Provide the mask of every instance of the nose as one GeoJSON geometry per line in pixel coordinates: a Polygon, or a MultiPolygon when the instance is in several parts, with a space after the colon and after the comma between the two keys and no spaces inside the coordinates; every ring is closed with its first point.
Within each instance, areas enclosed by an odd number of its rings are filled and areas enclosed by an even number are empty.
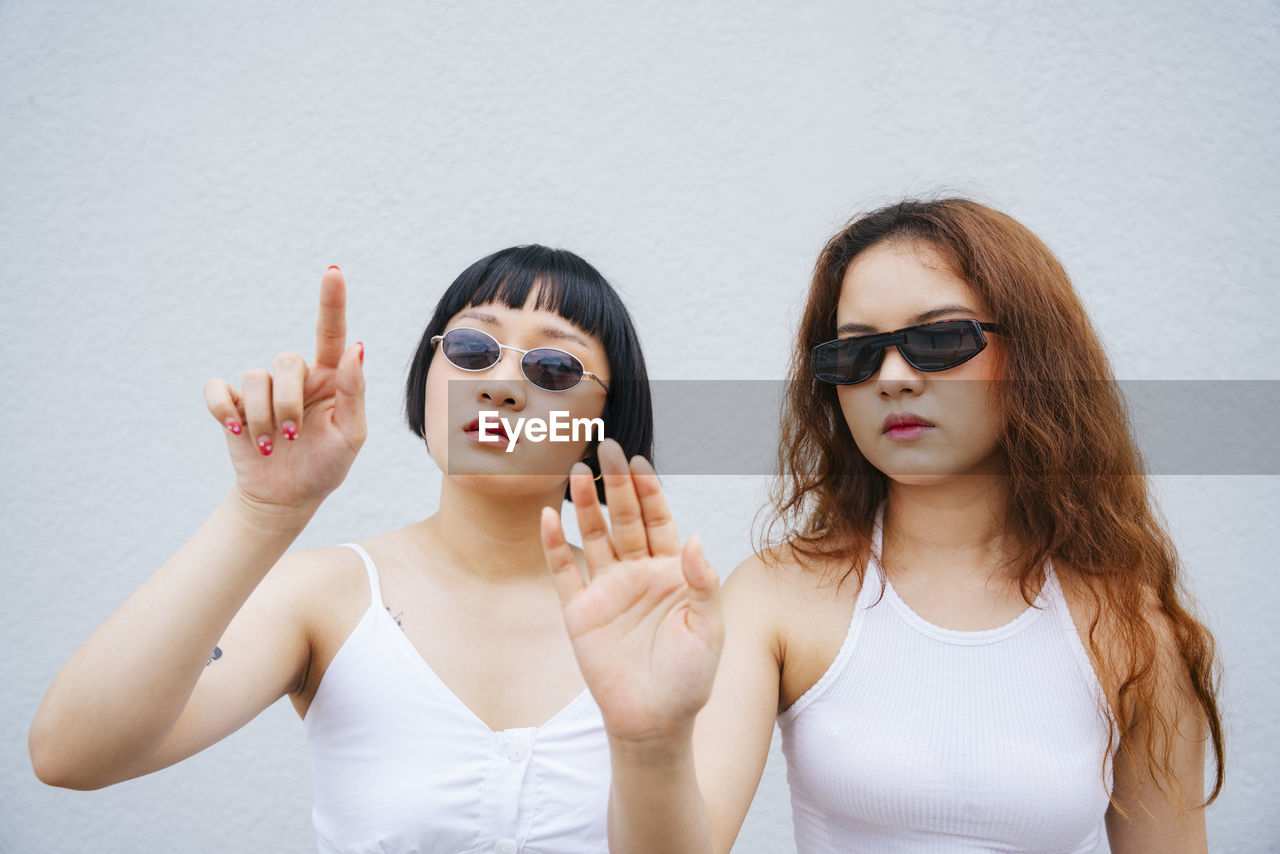
{"type": "Polygon", "coordinates": [[[504,350],[497,364],[488,370],[477,375],[475,381],[475,391],[477,399],[480,403],[498,408],[504,407],[516,411],[522,410],[526,405],[527,385],[520,366],[520,353],[509,353],[504,350]]]}
{"type": "Polygon", "coordinates": [[[873,380],[876,385],[877,391],[882,397],[894,397],[905,394],[910,395],[919,394],[923,387],[924,381],[923,373],[909,364],[902,356],[895,345],[885,348],[880,366],[873,380]]]}

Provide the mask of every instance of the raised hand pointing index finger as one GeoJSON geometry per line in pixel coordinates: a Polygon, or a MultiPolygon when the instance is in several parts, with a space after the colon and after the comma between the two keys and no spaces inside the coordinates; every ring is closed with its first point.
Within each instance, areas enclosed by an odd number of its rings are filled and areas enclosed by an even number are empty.
{"type": "Polygon", "coordinates": [[[316,366],[322,366],[336,370],[345,349],[346,323],[345,316],[345,303],[346,299],[344,278],[338,267],[332,265],[322,276],[319,312],[316,330],[316,366]]]}

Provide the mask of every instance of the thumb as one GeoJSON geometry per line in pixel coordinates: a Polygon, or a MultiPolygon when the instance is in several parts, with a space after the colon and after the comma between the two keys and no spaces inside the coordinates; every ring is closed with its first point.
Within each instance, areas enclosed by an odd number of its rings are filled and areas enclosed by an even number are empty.
{"type": "Polygon", "coordinates": [[[362,445],[366,435],[365,402],[365,383],[363,371],[364,344],[358,341],[343,353],[337,369],[333,421],[350,445],[357,450],[362,445]]]}
{"type": "Polygon", "coordinates": [[[697,610],[704,612],[712,605],[718,610],[719,576],[706,560],[699,538],[695,534],[686,541],[682,550],[681,560],[683,573],[689,588],[689,594],[693,607],[697,610]]]}
{"type": "Polygon", "coordinates": [[[694,535],[686,541],[682,550],[682,570],[688,586],[689,608],[688,624],[690,629],[702,637],[709,647],[718,651],[722,648],[724,628],[719,593],[719,576],[707,561],[699,539],[694,535]]]}

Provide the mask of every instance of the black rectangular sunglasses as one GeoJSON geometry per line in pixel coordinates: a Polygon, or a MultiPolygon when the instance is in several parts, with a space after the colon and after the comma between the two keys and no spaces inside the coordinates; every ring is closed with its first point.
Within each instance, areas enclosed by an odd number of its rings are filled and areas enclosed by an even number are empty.
{"type": "Polygon", "coordinates": [[[920,371],[935,372],[957,367],[980,353],[988,345],[984,332],[1001,332],[997,324],[968,319],[938,321],[911,326],[892,331],[833,340],[815,346],[811,352],[811,368],[814,377],[822,382],[837,385],[859,384],[874,375],[882,363],[885,349],[894,345],[907,363],[920,371]]]}

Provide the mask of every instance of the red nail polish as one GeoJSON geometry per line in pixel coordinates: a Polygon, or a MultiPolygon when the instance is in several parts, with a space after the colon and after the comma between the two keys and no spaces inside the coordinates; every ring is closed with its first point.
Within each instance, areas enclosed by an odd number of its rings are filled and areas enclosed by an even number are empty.
{"type": "Polygon", "coordinates": [[[242,431],[241,426],[237,420],[233,418],[228,418],[224,423],[228,430],[238,436],[242,431]]]}
{"type": "Polygon", "coordinates": [[[364,346],[362,342],[357,342],[359,349],[359,358],[361,365],[363,365],[364,359],[364,346]]]}
{"type": "Polygon", "coordinates": [[[281,424],[281,430],[287,439],[291,441],[296,440],[298,433],[298,429],[295,423],[291,421],[286,421],[281,424]]]}
{"type": "Polygon", "coordinates": [[[339,270],[340,273],[340,269],[337,265],[332,265],[327,269],[332,270],[339,270]]]}
{"type": "Polygon", "coordinates": [[[270,455],[273,449],[273,445],[270,436],[264,434],[258,438],[257,443],[262,455],[270,455]]]}

